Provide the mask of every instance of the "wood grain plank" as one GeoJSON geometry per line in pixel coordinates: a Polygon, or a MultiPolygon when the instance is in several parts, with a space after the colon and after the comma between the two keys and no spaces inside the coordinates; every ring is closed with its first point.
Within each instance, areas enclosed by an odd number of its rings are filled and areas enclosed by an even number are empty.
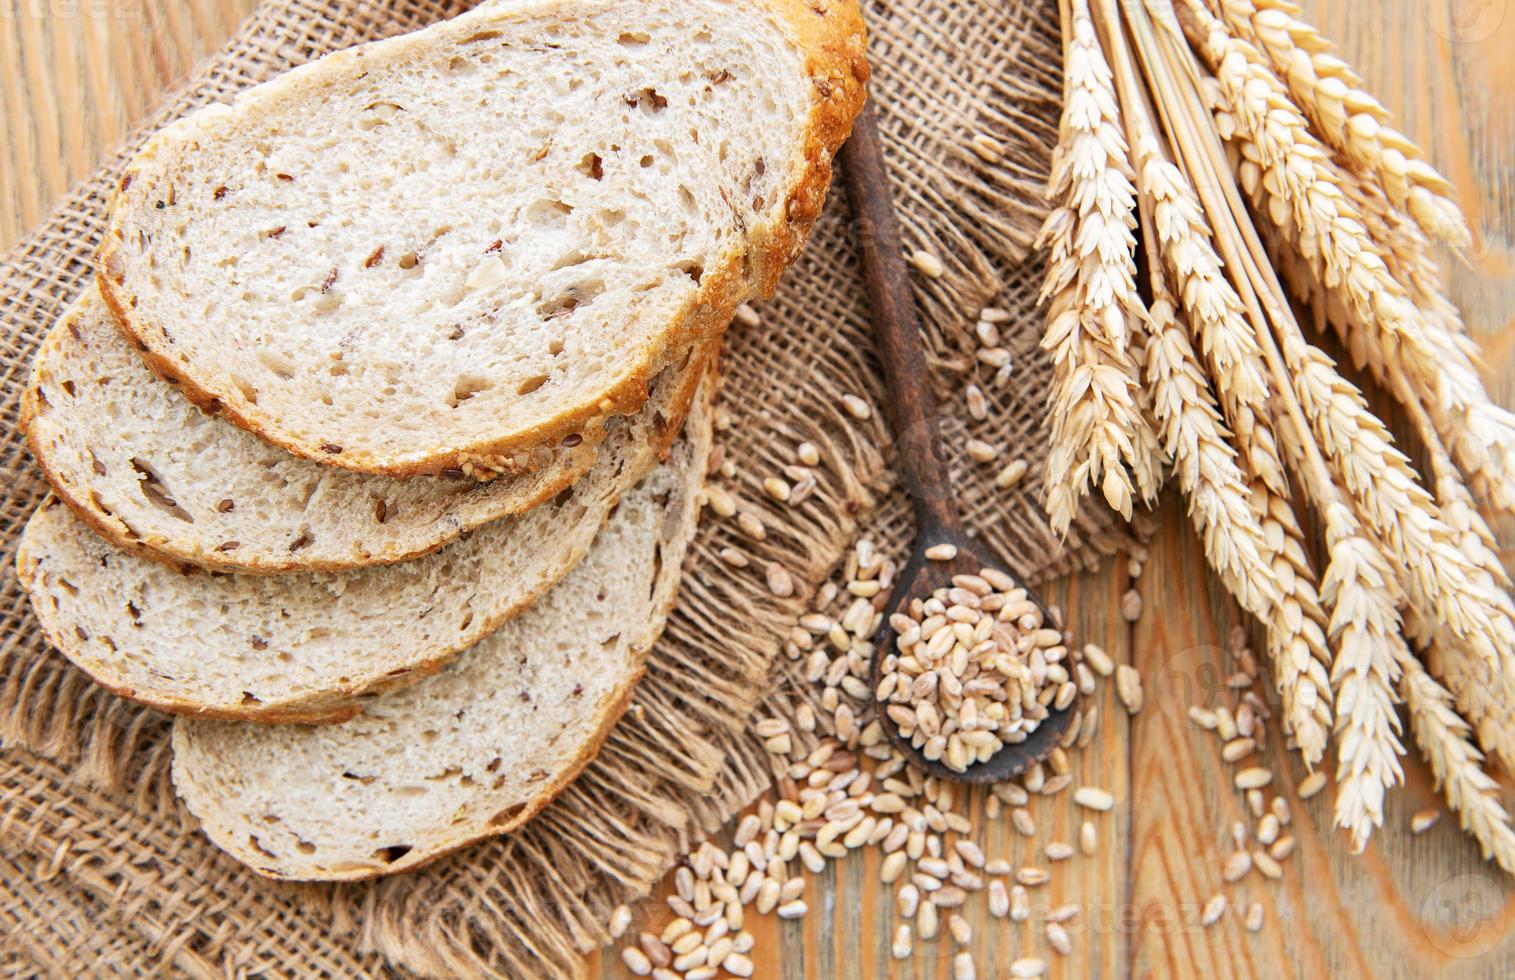
{"type": "Polygon", "coordinates": [[[1423,766],[1407,759],[1407,786],[1392,795],[1384,823],[1366,854],[1353,857],[1333,824],[1329,791],[1303,803],[1294,791],[1305,769],[1280,741],[1270,745],[1260,761],[1278,775],[1277,789],[1290,800],[1298,849],[1280,882],[1266,882],[1254,873],[1238,887],[1223,886],[1220,866],[1231,849],[1229,827],[1238,820],[1254,823],[1230,781],[1237,768],[1221,761],[1217,737],[1190,722],[1187,707],[1235,703],[1223,689],[1223,679],[1236,668],[1220,641],[1241,617],[1217,584],[1203,575],[1202,552],[1176,501],[1169,501],[1144,585],[1149,613],[1137,624],[1134,650],[1146,684],[1147,706],[1132,729],[1133,779],[1141,798],[1134,836],[1132,900],[1141,923],[1131,968],[1133,977],[1221,975],[1260,977],[1333,975],[1487,977],[1515,974],[1515,896],[1497,869],[1485,864],[1449,815],[1427,835],[1411,835],[1408,824],[1414,811],[1442,807],[1423,766]],[[1198,926],[1197,912],[1211,896],[1224,891],[1232,900],[1225,919],[1209,931],[1198,926]],[[1240,915],[1251,900],[1266,908],[1265,930],[1255,938],[1241,931],[1240,915]]]}
{"type": "Polygon", "coordinates": [[[0,205],[0,248],[9,247],[44,216],[51,204],[75,182],[88,176],[102,156],[157,104],[166,89],[189,72],[197,60],[219,47],[256,4],[256,0],[0,0],[0,205]]]}

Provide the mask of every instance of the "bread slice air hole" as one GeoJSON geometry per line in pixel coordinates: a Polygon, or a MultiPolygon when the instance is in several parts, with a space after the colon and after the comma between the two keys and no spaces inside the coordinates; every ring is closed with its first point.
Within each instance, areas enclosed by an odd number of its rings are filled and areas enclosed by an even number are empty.
{"type": "Polygon", "coordinates": [[[476,395],[492,387],[491,381],[476,375],[464,375],[459,377],[455,383],[452,394],[448,400],[449,407],[456,408],[476,395]]]}
{"type": "Polygon", "coordinates": [[[517,388],[517,394],[522,396],[531,394],[539,390],[550,380],[550,376],[546,374],[540,374],[525,379],[517,388]]]}
{"type": "Polygon", "coordinates": [[[490,818],[489,824],[496,827],[511,823],[517,819],[526,809],[526,803],[517,803],[498,812],[490,818]]]}

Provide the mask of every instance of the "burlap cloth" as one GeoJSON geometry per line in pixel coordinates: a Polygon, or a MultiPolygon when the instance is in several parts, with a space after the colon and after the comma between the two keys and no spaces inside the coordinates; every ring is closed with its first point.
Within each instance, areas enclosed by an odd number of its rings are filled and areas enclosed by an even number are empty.
{"type": "MultiPolygon", "coordinates": [[[[16,535],[45,488],[16,428],[18,403],[33,349],[86,279],[101,226],[101,195],[121,161],[119,154],[62,202],[49,220],[0,264],[0,740],[0,972],[8,974],[350,975],[396,969],[429,974],[571,975],[582,951],[604,941],[608,910],[648,889],[690,842],[721,824],[771,781],[759,741],[743,731],[753,714],[789,713],[801,691],[779,649],[811,592],[862,530],[899,549],[911,534],[909,505],[889,477],[877,371],[843,193],[838,188],[810,243],[756,329],[732,332],[727,349],[725,454],[738,468],[728,485],[770,528],[761,544],[742,537],[734,522],[708,518],[687,565],[679,605],[630,711],[595,762],[563,796],[519,834],[472,847],[420,873],[357,886],[302,886],[261,881],[207,843],[170,791],[165,717],[98,691],[41,640],[11,566],[16,535]],[[770,504],[759,487],[806,438],[823,449],[820,490],[798,508],[770,504]],[[786,566],[800,587],[778,600],[765,588],[764,565],[786,566]],[[839,405],[845,393],[861,394],[875,405],[873,420],[856,422],[839,405]],[[728,545],[755,559],[735,570],[716,557],[728,545]]],[[[907,247],[927,249],[945,260],[947,275],[920,285],[938,391],[958,446],[970,433],[1029,459],[1032,472],[1013,493],[993,489],[991,468],[965,462],[956,474],[971,525],[1009,565],[1035,580],[1095,561],[1126,543],[1126,529],[1093,508],[1060,548],[1036,501],[1049,368],[1035,348],[1040,326],[1032,305],[1042,269],[1026,253],[1044,210],[1040,196],[1061,95],[1056,7],[1050,0],[874,0],[868,6],[874,81],[907,247]],[[1018,365],[1010,384],[996,387],[974,359],[973,314],[991,299],[1015,314],[1005,333],[1018,365]],[[988,422],[969,423],[961,391],[974,374],[994,403],[988,422]],[[1003,159],[987,163],[968,143],[980,132],[1001,143],[1003,159]]],[[[467,4],[413,0],[268,0],[131,141],[178,115],[340,47],[416,28],[459,11],[467,4]]]]}

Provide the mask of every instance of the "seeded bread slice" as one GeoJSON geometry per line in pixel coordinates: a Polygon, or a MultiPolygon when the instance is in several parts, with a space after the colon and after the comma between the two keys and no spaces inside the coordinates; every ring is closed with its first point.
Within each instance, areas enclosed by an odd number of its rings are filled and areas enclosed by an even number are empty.
{"type": "Polygon", "coordinates": [[[175,724],[173,776],[179,792],[215,843],[265,876],[299,879],[349,879],[412,870],[470,841],[513,830],[535,814],[582,769],[628,704],[647,651],[661,632],[675,595],[684,556],[694,530],[711,437],[709,412],[697,408],[668,461],[625,497],[583,561],[533,607],[420,684],[370,701],[360,717],[334,726],[267,726],[182,719],[175,724]]]}
{"type": "MultiPolygon", "coordinates": [[[[62,315],[38,353],[22,408],[30,447],[61,498],[96,531],[118,547],[215,570],[256,573],[335,570],[395,562],[423,555],[490,521],[535,507],[566,489],[589,469],[597,454],[590,440],[551,452],[530,472],[482,483],[454,474],[405,480],[361,474],[301,459],[200,411],[149,372],[119,331],[92,289],[62,315]]],[[[651,382],[652,394],[641,410],[658,430],[690,399],[700,375],[692,349],[651,382]]]]}
{"type": "MultiPolygon", "coordinates": [[[[337,721],[357,713],[362,695],[415,682],[519,613],[554,585],[582,558],[618,498],[649,472],[677,434],[672,424],[659,430],[641,415],[614,422],[599,461],[569,494],[518,516],[486,525],[464,540],[413,561],[346,572],[255,576],[186,572],[116,549],[95,535],[53,497],[30,520],[18,546],[18,574],[50,642],[99,683],[121,695],[171,712],[266,722],[337,721]]],[[[672,421],[681,424],[688,402],[672,421]]]]}
{"type": "Polygon", "coordinates": [[[487,5],[419,32],[338,52],[165,128],[130,161],[114,195],[98,267],[103,296],[155,372],[180,384],[189,398],[297,455],[355,470],[390,475],[517,471],[525,452],[585,434],[637,406],[666,356],[724,330],[738,302],[772,289],[820,211],[836,151],[862,102],[866,68],[861,17],[855,0],[525,0],[487,5]]]}

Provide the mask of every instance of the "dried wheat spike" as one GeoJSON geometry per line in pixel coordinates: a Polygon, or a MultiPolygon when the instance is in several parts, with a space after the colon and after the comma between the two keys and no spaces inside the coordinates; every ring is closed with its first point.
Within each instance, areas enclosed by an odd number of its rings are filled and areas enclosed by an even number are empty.
{"type": "Polygon", "coordinates": [[[1478,743],[1486,753],[1497,754],[1507,768],[1515,763],[1515,715],[1508,703],[1509,682],[1502,672],[1497,672],[1443,631],[1439,632],[1432,618],[1412,605],[1405,610],[1404,619],[1407,638],[1422,652],[1430,669],[1451,691],[1458,711],[1473,727],[1478,743]]]}
{"type": "MultiPolygon", "coordinates": [[[[1343,185],[1349,196],[1358,204],[1370,233],[1382,248],[1390,273],[1408,288],[1412,300],[1423,313],[1426,339],[1443,367],[1440,387],[1416,391],[1436,429],[1479,499],[1501,512],[1515,515],[1515,414],[1494,403],[1484,386],[1479,371],[1480,351],[1468,334],[1458,309],[1446,295],[1442,273],[1422,232],[1391,204],[1377,185],[1351,175],[1343,175],[1343,185]]],[[[1370,350],[1363,359],[1383,384],[1381,354],[1370,350]]],[[[1356,360],[1358,343],[1348,339],[1356,360]]],[[[1344,320],[1338,328],[1350,335],[1344,320]]]]}
{"type": "Polygon", "coordinates": [[[1072,0],[1070,24],[1066,25],[1065,104],[1060,123],[1060,139],[1053,152],[1048,197],[1071,208],[1078,217],[1077,234],[1072,254],[1076,261],[1074,283],[1080,303],[1089,310],[1097,331],[1118,354],[1124,354],[1141,305],[1135,286],[1135,191],[1112,73],[1102,50],[1085,0],[1072,0]]]}
{"type": "MultiPolygon", "coordinates": [[[[1146,454],[1138,442],[1142,429],[1153,439],[1136,403],[1137,370],[1128,353],[1118,354],[1089,328],[1072,287],[1054,296],[1049,304],[1047,332],[1041,344],[1052,354],[1054,375],[1049,413],[1052,446],[1045,470],[1048,512],[1053,530],[1065,534],[1089,485],[1097,486],[1110,506],[1129,520],[1137,491],[1127,467],[1137,468],[1146,454]]],[[[1048,267],[1057,264],[1055,246],[1048,267]]],[[[1146,479],[1155,485],[1155,474],[1146,479]]]]}
{"type": "Polygon", "coordinates": [[[1376,826],[1382,825],[1384,796],[1387,788],[1402,782],[1400,724],[1394,709],[1395,687],[1400,675],[1400,650],[1404,647],[1394,574],[1377,548],[1364,537],[1360,526],[1345,503],[1336,500],[1324,508],[1325,531],[1330,559],[1322,580],[1321,598],[1331,611],[1330,634],[1335,652],[1331,679],[1336,691],[1337,787],[1335,822],[1350,833],[1354,850],[1361,852],[1376,826]]]}
{"type": "Polygon", "coordinates": [[[1299,8],[1288,0],[1219,0],[1225,23],[1241,37],[1263,48],[1275,70],[1287,83],[1288,89],[1325,141],[1342,153],[1361,172],[1377,179],[1395,206],[1409,214],[1430,236],[1460,249],[1471,244],[1471,233],[1464,214],[1452,198],[1454,187],[1425,160],[1425,155],[1413,141],[1387,124],[1393,115],[1365,89],[1363,81],[1346,63],[1332,53],[1333,48],[1312,25],[1298,19],[1299,8]]]}
{"type": "Polygon", "coordinates": [[[1266,558],[1282,591],[1282,600],[1266,620],[1266,644],[1274,683],[1283,704],[1283,719],[1307,767],[1313,769],[1322,759],[1329,742],[1332,725],[1330,668],[1331,658],[1327,636],[1329,624],[1319,596],[1316,576],[1307,554],[1303,533],[1290,500],[1272,491],[1262,480],[1253,476],[1248,497],[1261,525],[1268,546],[1266,558]]]}
{"type": "Polygon", "coordinates": [[[1178,325],[1171,296],[1159,277],[1154,277],[1146,374],[1154,400],[1154,412],[1163,443],[1188,502],[1190,515],[1204,542],[1207,559],[1228,582],[1242,606],[1266,622],[1284,599],[1266,557],[1269,547],[1257,518],[1248,503],[1245,479],[1221,422],[1219,409],[1185,331],[1178,325]]]}
{"type": "Polygon", "coordinates": [[[1481,583],[1478,569],[1457,547],[1451,530],[1382,422],[1370,411],[1360,391],[1339,375],[1329,359],[1294,328],[1278,331],[1284,360],[1293,376],[1294,392],[1321,448],[1362,517],[1396,563],[1432,601],[1438,620],[1464,638],[1494,637],[1491,610],[1498,602],[1481,583]]]}
{"type": "Polygon", "coordinates": [[[1393,279],[1378,248],[1367,232],[1361,215],[1324,167],[1331,153],[1310,133],[1306,120],[1293,105],[1284,86],[1254,46],[1229,34],[1223,24],[1192,0],[1185,26],[1214,74],[1225,115],[1216,122],[1222,136],[1240,152],[1242,180],[1261,196],[1261,211],[1276,225],[1290,229],[1292,241],[1306,259],[1316,266],[1327,288],[1340,288],[1354,315],[1381,335],[1386,349],[1397,352],[1418,380],[1434,388],[1439,369],[1423,335],[1421,317],[1402,286],[1393,279]],[[1248,177],[1248,166],[1257,168],[1255,177],[1248,177]]]}
{"type": "Polygon", "coordinates": [[[1065,104],[1049,188],[1050,197],[1061,204],[1047,218],[1036,243],[1049,252],[1042,301],[1048,304],[1048,323],[1042,345],[1051,355],[1055,371],[1049,407],[1052,447],[1044,473],[1049,517],[1054,531],[1065,534],[1089,485],[1099,488],[1110,507],[1130,519],[1136,495],[1154,500],[1162,479],[1157,441],[1138,404],[1139,374],[1129,348],[1146,315],[1134,285],[1135,197],[1111,74],[1089,16],[1087,0],[1073,0],[1065,26],[1065,104]]]}
{"type": "Polygon", "coordinates": [[[1165,156],[1154,134],[1146,133],[1136,141],[1135,155],[1141,192],[1151,203],[1154,223],[1164,264],[1183,304],[1189,326],[1220,387],[1241,405],[1260,408],[1266,401],[1268,390],[1261,362],[1261,353],[1234,288],[1226,278],[1221,260],[1213,248],[1201,205],[1186,175],[1165,156]]]}
{"type": "Polygon", "coordinates": [[[1477,840],[1486,860],[1491,859],[1507,872],[1515,874],[1515,831],[1511,828],[1509,816],[1500,801],[1498,785],[1482,767],[1483,757],[1469,741],[1467,723],[1452,709],[1447,691],[1432,678],[1414,658],[1405,653],[1401,658],[1400,691],[1409,710],[1412,731],[1450,807],[1459,814],[1461,827],[1477,840]]]}
{"type": "Polygon", "coordinates": [[[1497,552],[1497,542],[1457,474],[1454,464],[1433,431],[1426,431],[1423,413],[1413,411],[1417,425],[1422,427],[1439,507],[1456,536],[1457,547],[1484,573],[1484,584],[1496,599],[1494,626],[1503,639],[1489,651],[1437,629],[1433,617],[1424,608],[1424,597],[1412,596],[1411,615],[1406,616],[1407,636],[1424,649],[1435,673],[1453,693],[1459,711],[1473,726],[1485,751],[1497,753],[1507,766],[1515,767],[1515,604],[1508,592],[1510,581],[1497,552]]]}
{"type": "MultiPolygon", "coordinates": [[[[1435,437],[1445,441],[1480,501],[1497,511],[1515,514],[1515,414],[1492,402],[1479,376],[1477,344],[1468,337],[1459,311],[1445,295],[1438,266],[1430,254],[1431,244],[1421,231],[1392,205],[1376,185],[1342,169],[1333,160],[1325,165],[1359,209],[1395,280],[1407,286],[1421,317],[1422,333],[1441,366],[1438,385],[1416,384],[1410,396],[1430,414],[1435,437]]],[[[1390,360],[1400,370],[1414,377],[1413,368],[1385,350],[1380,337],[1354,317],[1341,288],[1326,289],[1318,271],[1279,240],[1288,230],[1264,228],[1273,260],[1293,293],[1317,308],[1318,317],[1331,325],[1357,368],[1367,368],[1381,385],[1394,390],[1389,374],[1390,360]]],[[[1257,168],[1242,164],[1238,178],[1255,200],[1261,200],[1257,168]]]]}

